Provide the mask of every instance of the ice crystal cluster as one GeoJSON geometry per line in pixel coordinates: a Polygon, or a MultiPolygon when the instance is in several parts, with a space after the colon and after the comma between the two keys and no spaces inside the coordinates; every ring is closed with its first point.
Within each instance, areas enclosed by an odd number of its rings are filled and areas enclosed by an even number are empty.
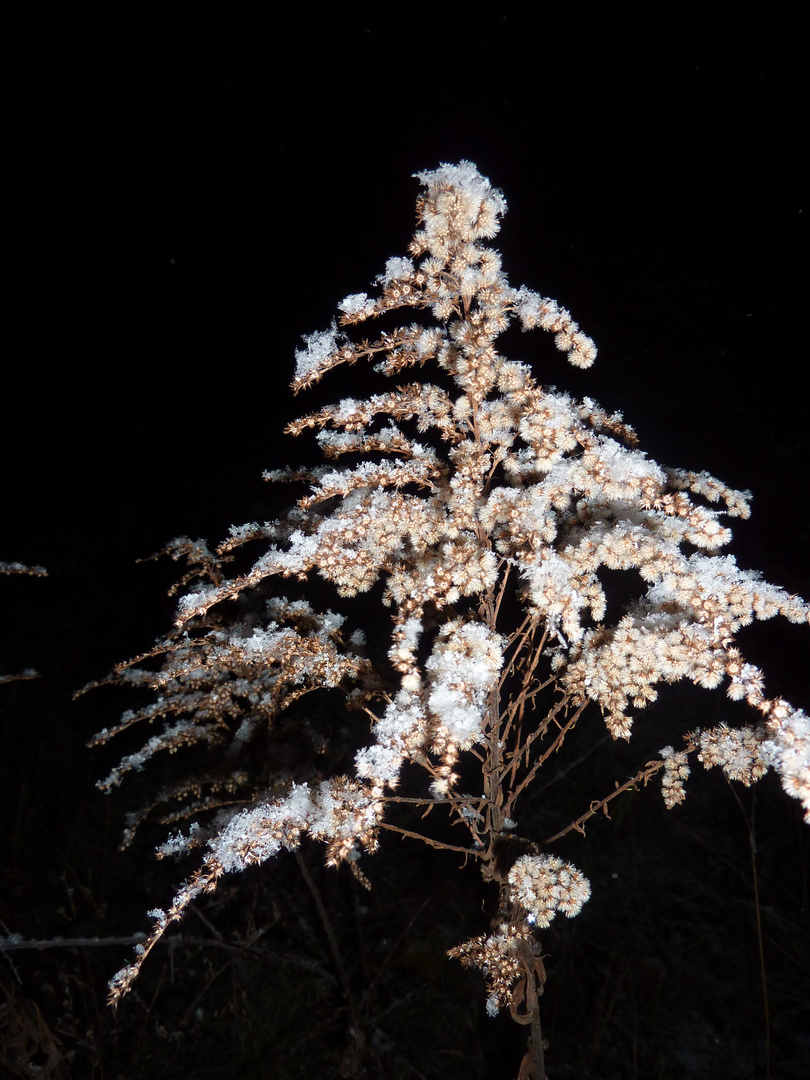
{"type": "Polygon", "coordinates": [[[159,795],[174,831],[159,850],[161,856],[200,850],[199,862],[137,955],[110,983],[113,1001],[125,992],[167,925],[223,876],[297,846],[305,835],[324,841],[329,863],[346,862],[356,870],[361,853],[375,851],[382,830],[398,830],[396,789],[404,768],[424,775],[424,807],[441,807],[464,831],[465,843],[447,846],[479,861],[484,878],[500,886],[499,914],[492,934],[453,951],[488,974],[491,1008],[535,1001],[540,964],[535,935],[559,911],[572,917],[589,897],[589,885],[581,871],[524,837],[523,855],[505,871],[498,863],[499,845],[516,830],[517,803],[588,708],[599,712],[613,738],[630,738],[634,713],[655,701],[659,685],[685,679],[746,704],[739,727],[686,732],[681,749],[671,747],[556,835],[583,825],[616,794],[661,772],[667,806],[683,801],[690,765],[716,766],[747,785],[772,767],[810,818],[810,722],[802,711],[765,693],[762,673],[740,651],[734,635],[749,622],[778,615],[806,623],[809,605],[720,554],[730,537],[727,519],[749,516],[749,497],[706,474],[663,467],[645,456],[623,418],[547,385],[546,375],[500,353],[497,339],[510,325],[547,331],[570,364],[587,369],[597,348],[560,304],[524,286],[511,286],[491,242],[507,207],[503,195],[467,161],[419,173],[418,226],[407,256],[389,259],[372,292],[347,295],[330,327],[307,337],[297,356],[292,388],[301,392],[345,365],[368,365],[352,384],[370,388],[360,397],[341,397],[289,424],[290,434],[314,433],[324,462],[316,468],[273,470],[266,478],[291,485],[290,510],[275,520],[239,526],[213,551],[203,541],[175,540],[168,551],[190,567],[180,583],[176,628],[149,653],[119,668],[111,680],[153,689],[151,701],[97,737],[98,744],[144,721],[154,733],[124,758],[101,785],[108,790],[156,755],[181,751],[207,767],[159,795]],[[609,620],[601,569],[633,571],[646,591],[609,620]],[[334,609],[318,610],[310,589],[318,577],[334,609]]]}

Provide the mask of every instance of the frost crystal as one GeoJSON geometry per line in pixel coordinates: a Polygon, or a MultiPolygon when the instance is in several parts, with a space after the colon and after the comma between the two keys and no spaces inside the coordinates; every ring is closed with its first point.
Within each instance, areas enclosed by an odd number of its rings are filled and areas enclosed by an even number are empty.
{"type": "Polygon", "coordinates": [[[337,307],[346,315],[368,315],[372,313],[374,309],[374,302],[368,298],[367,293],[357,293],[346,297],[337,307]]]}

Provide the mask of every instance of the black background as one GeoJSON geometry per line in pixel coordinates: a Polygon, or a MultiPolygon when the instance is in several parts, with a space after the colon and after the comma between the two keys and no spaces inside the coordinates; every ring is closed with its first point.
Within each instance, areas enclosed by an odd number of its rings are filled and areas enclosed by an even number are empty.
{"type": "MultiPolygon", "coordinates": [[[[144,926],[136,905],[120,916],[114,904],[150,860],[144,848],[99,869],[113,847],[127,799],[111,807],[92,788],[102,768],[83,743],[121,711],[113,696],[71,704],[71,692],[148,645],[169,623],[171,567],[134,563],[178,534],[219,538],[230,524],[262,517],[268,496],[260,472],[299,459],[304,450],[280,431],[309,404],[287,392],[300,335],[326,327],[344,295],[368,289],[389,256],[404,254],[413,226],[414,172],[467,157],[506,194],[509,209],[497,242],[510,280],[557,298],[599,345],[596,366],[576,372],[538,334],[516,339],[518,358],[532,361],[539,379],[623,411],[649,454],[663,463],[705,470],[754,493],[754,518],[734,528],[737,560],[793,591],[810,595],[807,394],[808,85],[802,27],[784,4],[507,3],[417,6],[220,4],[8,5],[2,14],[2,201],[0,205],[3,386],[1,558],[45,565],[48,579],[3,578],[2,671],[35,667],[43,678],[2,687],[4,929],[30,938],[77,933],[61,892],[80,887],[110,900],[103,921],[85,911],[83,933],[129,933],[144,926]]],[[[743,642],[769,675],[768,688],[807,708],[808,632],[770,625],[743,642]]],[[[773,904],[807,948],[807,844],[794,808],[772,811],[790,836],[774,861],[773,904]]],[[[133,1050],[125,1060],[98,1019],[90,1050],[62,1031],[76,1075],[139,1076],[133,1050]]],[[[810,1048],[789,1033],[807,1022],[807,953],[798,949],[805,980],[795,1015],[774,1040],[775,1075],[804,1075],[810,1048]]],[[[58,978],[32,967],[23,988],[58,1031],[58,978]]],[[[591,1059],[603,1076],[636,1076],[633,1054],[619,1037],[591,1059]]],[[[664,1040],[648,1034],[664,1075],[703,1075],[664,1040]]],[[[98,1000],[121,952],[111,951],[83,976],[98,1000]]],[[[347,368],[332,375],[328,390],[345,397],[355,377],[347,368]]],[[[282,1075],[265,1063],[245,1066],[244,1075],[282,1075]]],[[[756,1064],[711,1075],[766,1075],[756,1064]]],[[[730,807],[734,799],[720,777],[710,777],[730,807]]],[[[168,1066],[152,1064],[151,1075],[175,1075],[168,1066]]],[[[513,1050],[502,1075],[516,1073],[513,1050]]]]}

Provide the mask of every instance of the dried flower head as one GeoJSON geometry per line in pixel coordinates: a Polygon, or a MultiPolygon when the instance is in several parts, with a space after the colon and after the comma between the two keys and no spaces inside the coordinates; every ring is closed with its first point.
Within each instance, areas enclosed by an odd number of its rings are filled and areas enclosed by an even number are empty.
{"type": "Polygon", "coordinates": [[[448,951],[448,956],[461,961],[464,966],[480,968],[486,979],[488,994],[486,1009],[489,1015],[494,1016],[503,1008],[513,1005],[513,995],[515,988],[525,971],[523,956],[524,947],[531,946],[533,939],[531,928],[527,925],[503,924],[493,934],[478,936],[448,951]]]}
{"type": "Polygon", "coordinates": [[[512,889],[513,899],[523,907],[528,922],[544,928],[548,926],[558,910],[570,918],[578,914],[591,895],[590,884],[583,874],[571,864],[556,856],[544,855],[526,855],[517,860],[508,874],[508,882],[512,889]]]}

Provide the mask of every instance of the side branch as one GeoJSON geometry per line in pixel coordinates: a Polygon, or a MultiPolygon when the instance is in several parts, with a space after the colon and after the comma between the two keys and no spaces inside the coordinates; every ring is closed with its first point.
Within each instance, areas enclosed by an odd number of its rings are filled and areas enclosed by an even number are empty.
{"type": "Polygon", "coordinates": [[[408,837],[416,839],[432,847],[442,850],[455,851],[474,858],[484,858],[486,853],[483,849],[481,850],[470,849],[435,840],[424,835],[381,821],[377,823],[377,827],[392,831],[408,837]]]}
{"type": "MultiPolygon", "coordinates": [[[[666,760],[656,760],[649,763],[634,776],[621,785],[616,785],[615,790],[601,800],[593,801],[587,811],[561,831],[547,838],[544,843],[549,844],[563,837],[573,830],[585,835],[584,823],[601,811],[609,818],[607,807],[610,802],[623,792],[637,789],[639,784],[646,785],[666,764],[666,760]]],[[[695,745],[691,742],[687,748],[687,753],[695,749],[695,745]]]]}

